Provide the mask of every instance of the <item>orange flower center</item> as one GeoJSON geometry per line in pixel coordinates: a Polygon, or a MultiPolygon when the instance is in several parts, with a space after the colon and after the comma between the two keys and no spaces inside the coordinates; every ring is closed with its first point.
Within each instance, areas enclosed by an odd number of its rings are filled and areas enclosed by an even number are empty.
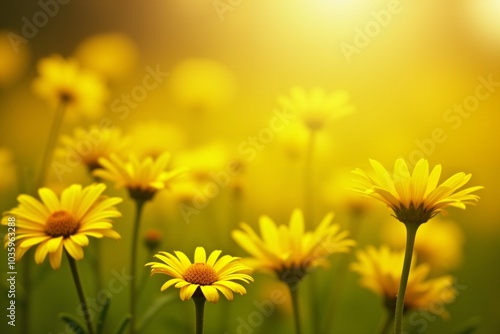
{"type": "Polygon", "coordinates": [[[63,236],[66,238],[75,233],[78,229],[79,223],[70,212],[61,210],[52,213],[49,217],[45,225],[45,232],[49,235],[53,237],[58,237],[63,236]]]}
{"type": "Polygon", "coordinates": [[[218,280],[217,275],[214,269],[210,266],[203,263],[194,263],[187,268],[183,276],[186,281],[193,284],[206,285],[210,285],[218,280]]]}

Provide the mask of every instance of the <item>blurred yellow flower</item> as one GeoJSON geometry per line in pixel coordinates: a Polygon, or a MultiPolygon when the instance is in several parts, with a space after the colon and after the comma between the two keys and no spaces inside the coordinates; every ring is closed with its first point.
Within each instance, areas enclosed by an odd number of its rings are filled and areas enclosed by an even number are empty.
{"type": "Polygon", "coordinates": [[[99,238],[104,236],[120,240],[120,235],[113,228],[111,218],[121,217],[121,213],[113,206],[123,201],[117,197],[108,198],[102,195],[107,186],[103,184],[93,184],[84,188],[80,185],[75,184],[65,189],[62,193],[60,198],[49,188],[39,188],[40,201],[26,194],[18,196],[19,206],[5,213],[1,225],[8,225],[8,217],[12,216],[16,217],[16,252],[17,260],[21,259],[25,252],[33,246],[38,244],[35,254],[35,262],[41,265],[48,253],[50,262],[52,268],[57,270],[60,266],[63,249],[75,260],[81,260],[84,256],[83,247],[88,245],[89,241],[88,236],[99,238]]]}
{"type": "Polygon", "coordinates": [[[358,168],[352,172],[358,176],[355,190],[386,203],[393,211],[396,218],[405,224],[409,223],[420,224],[427,222],[444,208],[450,206],[465,209],[467,204],[475,204],[480,198],[472,193],[484,187],[476,186],[457,191],[470,180],[472,174],[457,173],[438,186],[441,170],[441,165],[436,165],[429,175],[429,166],[427,160],[422,159],[417,162],[411,175],[407,165],[403,159],[398,159],[395,163],[392,177],[388,172],[377,160],[369,160],[376,174],[369,174],[358,168]]]}
{"type": "Polygon", "coordinates": [[[141,161],[134,155],[130,155],[128,160],[124,161],[115,154],[111,154],[109,158],[99,158],[98,163],[104,167],[94,170],[93,175],[109,181],[115,182],[118,187],[125,187],[129,190],[130,197],[136,200],[146,201],[152,199],[156,192],[165,188],[169,188],[171,181],[183,173],[185,169],[178,169],[171,171],[166,171],[167,166],[170,159],[170,153],[164,153],[155,160],[149,156],[141,161]]]}
{"type": "Polygon", "coordinates": [[[75,51],[75,55],[85,67],[91,69],[109,79],[120,79],[132,71],[137,62],[138,56],[138,51],[134,42],[127,36],[123,34],[114,32],[110,32],[93,35],[87,38],[80,43],[75,51]]]}
{"type": "Polygon", "coordinates": [[[334,215],[330,213],[326,215],[314,231],[308,232],[304,231],[304,218],[301,210],[297,209],[292,212],[289,226],[283,225],[277,226],[273,220],[267,216],[261,216],[259,220],[261,237],[246,223],[240,223],[241,230],[233,230],[232,235],[233,239],[248,253],[253,257],[248,263],[254,267],[275,272],[282,281],[288,282],[303,278],[311,268],[327,264],[327,257],[334,253],[347,253],[355,245],[355,241],[347,238],[349,232],[345,230],[341,232],[338,224],[330,225],[334,215]]]}
{"type": "Polygon", "coordinates": [[[331,175],[325,179],[321,186],[322,199],[327,206],[344,210],[351,214],[355,214],[356,215],[368,212],[373,206],[372,202],[366,200],[350,189],[352,185],[352,179],[350,175],[350,170],[346,169],[338,169],[336,170],[332,170],[331,175]]]}
{"type": "MultiPolygon", "coordinates": [[[[280,146],[289,159],[293,160],[302,161],[307,157],[310,143],[310,131],[299,122],[292,122],[277,136],[277,140],[280,146]]],[[[315,158],[319,160],[324,159],[331,159],[332,147],[334,144],[331,137],[324,135],[326,133],[321,133],[316,136],[314,140],[314,152],[315,158]]]]}
{"type": "Polygon", "coordinates": [[[235,94],[235,80],[232,73],[225,65],[213,60],[201,58],[190,58],[184,60],[180,63],[172,70],[170,78],[170,89],[173,97],[179,105],[190,110],[203,112],[215,110],[222,107],[232,100],[235,94]]]}
{"type": "MultiPolygon", "coordinates": [[[[418,232],[419,236],[415,241],[414,249],[418,262],[428,263],[433,273],[439,273],[458,268],[462,261],[463,255],[464,234],[456,222],[446,219],[437,217],[433,221],[432,225],[425,224],[420,227],[418,232]]],[[[404,249],[405,245],[405,230],[403,226],[395,226],[391,224],[391,228],[382,228],[381,239],[393,248],[398,249],[404,249]]]]}
{"type": "Polygon", "coordinates": [[[54,108],[64,103],[70,111],[74,111],[90,118],[94,118],[99,115],[103,104],[108,95],[108,90],[101,80],[99,76],[87,70],[82,69],[79,63],[74,59],[65,60],[61,56],[55,55],[50,57],[41,59],[38,63],[38,68],[39,76],[33,82],[33,91],[40,97],[47,100],[54,108]]]}
{"type": "Polygon", "coordinates": [[[242,295],[246,294],[246,289],[240,284],[233,281],[238,280],[247,283],[253,282],[253,278],[249,275],[251,268],[241,263],[239,258],[228,255],[218,258],[222,251],[218,250],[213,251],[207,259],[204,247],[197,247],[195,251],[193,264],[185,254],[179,251],[175,251],[175,256],[167,252],[162,251],[154,256],[163,262],[150,262],[145,265],[151,267],[151,274],[164,274],[173,277],[161,286],[161,292],[175,284],[175,288],[180,288],[180,297],[182,301],[189,300],[195,294],[203,294],[207,301],[215,303],[219,300],[219,291],[229,300],[233,300],[233,291],[242,295]]]}
{"type": "Polygon", "coordinates": [[[288,96],[282,96],[278,97],[278,103],[289,111],[301,117],[306,127],[311,131],[315,131],[324,127],[328,121],[340,118],[353,112],[355,108],[350,103],[350,97],[348,92],[344,90],[339,90],[329,93],[323,89],[318,87],[307,91],[300,87],[293,87],[288,96]]]}
{"type": "Polygon", "coordinates": [[[25,44],[19,42],[19,43],[12,44],[10,34],[15,34],[7,31],[0,31],[0,87],[8,86],[20,77],[26,69],[29,57],[27,48],[25,44]]]}
{"type": "Polygon", "coordinates": [[[64,148],[60,147],[56,149],[56,156],[68,159],[72,158],[79,161],[83,162],[87,167],[90,172],[102,166],[98,163],[98,159],[102,157],[108,157],[113,153],[121,156],[129,146],[131,141],[129,137],[122,137],[121,131],[117,127],[109,128],[103,128],[93,124],[88,130],[81,127],[76,128],[72,137],[65,135],[61,136],[60,141],[64,148]]]}
{"type": "MultiPolygon", "coordinates": [[[[391,251],[388,246],[384,245],[377,249],[373,246],[369,246],[364,250],[358,250],[356,254],[358,260],[350,265],[350,269],[361,275],[360,285],[374,292],[384,298],[384,303],[389,312],[394,312],[394,307],[399,286],[404,256],[404,251],[391,251]]],[[[413,310],[424,310],[435,314],[444,317],[449,315],[444,309],[444,305],[455,301],[457,291],[454,286],[453,278],[449,275],[428,279],[430,269],[428,265],[424,263],[417,265],[413,262],[412,263],[404,302],[405,312],[413,310]],[[435,307],[438,305],[442,307],[435,307]]]]}
{"type": "Polygon", "coordinates": [[[201,182],[211,180],[213,173],[226,170],[229,158],[228,153],[224,146],[220,143],[213,143],[204,146],[189,150],[186,150],[177,155],[174,162],[176,166],[181,166],[189,168],[189,173],[196,181],[201,182]]]}
{"type": "Polygon", "coordinates": [[[182,129],[177,124],[171,123],[161,123],[157,121],[151,121],[149,122],[139,123],[132,128],[129,133],[133,140],[131,147],[132,152],[136,153],[140,157],[144,157],[148,156],[157,157],[164,152],[179,152],[186,144],[186,136],[182,129]]]}
{"type": "Polygon", "coordinates": [[[16,184],[16,170],[12,160],[13,160],[11,151],[4,147],[0,147],[0,192],[13,186],[16,184]]]}

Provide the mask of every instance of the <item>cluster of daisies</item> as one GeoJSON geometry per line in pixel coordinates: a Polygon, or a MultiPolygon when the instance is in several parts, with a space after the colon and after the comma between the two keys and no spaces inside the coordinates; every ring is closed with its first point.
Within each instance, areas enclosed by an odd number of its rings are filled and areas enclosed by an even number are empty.
{"type": "MultiPolygon", "coordinates": [[[[169,169],[170,154],[166,153],[142,159],[131,154],[127,160],[108,152],[126,145],[126,141],[114,129],[103,131],[100,143],[83,161],[96,182],[85,187],[75,184],[64,189],[59,196],[52,190],[39,184],[38,198],[25,194],[18,196],[19,205],[5,213],[1,224],[7,225],[9,216],[15,216],[17,221],[16,241],[16,256],[19,261],[29,249],[36,246],[34,257],[37,264],[43,263],[47,256],[53,269],[59,269],[64,252],[71,261],[84,259],[83,248],[89,245],[89,237],[121,239],[114,229],[114,219],[123,215],[116,207],[123,199],[105,196],[105,180],[126,189],[130,198],[135,202],[137,211],[131,250],[131,271],[135,274],[137,235],[143,204],[153,200],[158,191],[169,188],[173,182],[185,173],[185,168],[169,169]]],[[[394,217],[403,223],[408,231],[406,252],[394,252],[384,246],[379,248],[371,247],[357,252],[357,260],[351,264],[351,269],[361,275],[361,285],[381,295],[389,313],[395,312],[395,331],[400,334],[403,310],[425,309],[438,298],[445,303],[451,302],[455,295],[452,278],[448,275],[428,280],[429,268],[425,263],[417,265],[412,258],[417,229],[447,207],[464,208],[480,199],[474,193],[483,187],[472,187],[460,190],[471,178],[471,174],[457,173],[439,185],[441,166],[436,166],[430,172],[428,162],[423,159],[417,162],[412,171],[404,160],[398,159],[391,174],[376,160],[369,161],[374,170],[369,172],[358,169],[353,171],[356,191],[385,203],[392,211],[394,217]]],[[[241,283],[253,282],[252,271],[256,269],[271,273],[288,286],[293,297],[301,280],[313,269],[325,265],[332,254],[349,252],[356,244],[347,231],[332,223],[334,215],[329,212],[313,230],[307,230],[314,222],[305,223],[308,218],[299,208],[292,212],[289,224],[278,224],[267,216],[260,216],[258,233],[249,223],[241,223],[240,228],[232,231],[233,240],[251,256],[246,259],[222,254],[222,250],[214,250],[208,255],[203,247],[196,247],[192,261],[185,253],[160,251],[154,256],[157,260],[146,264],[153,274],[162,274],[170,277],[161,287],[161,292],[173,286],[179,289],[181,301],[193,299],[197,308],[203,309],[204,301],[217,303],[220,293],[231,301],[235,292],[243,296],[247,291],[241,283]]],[[[105,94],[96,77],[86,72],[80,73],[77,64],[56,57],[42,61],[40,65],[41,77],[35,81],[35,90],[55,105],[61,106],[67,112],[74,108],[94,109],[88,102],[100,100],[105,94]]],[[[313,133],[320,130],[331,116],[331,110],[336,110],[336,118],[352,112],[346,92],[339,91],[329,95],[318,88],[310,92],[297,88],[291,91],[290,96],[280,98],[281,104],[301,115],[306,126],[313,133]]],[[[95,127],[86,132],[77,128],[74,138],[62,137],[63,144],[75,146],[91,131],[101,131],[95,127]]],[[[135,330],[135,284],[131,284],[130,300],[131,332],[135,330]]],[[[296,333],[301,331],[297,305],[293,305],[296,333]]],[[[94,333],[94,326],[85,313],[88,333],[94,333]]],[[[197,320],[197,333],[203,332],[202,321],[197,320]]],[[[80,281],[75,279],[76,288],[81,292],[80,281]]],[[[49,147],[49,160],[55,147],[49,147]]],[[[46,171],[41,171],[42,179],[46,171]]]]}

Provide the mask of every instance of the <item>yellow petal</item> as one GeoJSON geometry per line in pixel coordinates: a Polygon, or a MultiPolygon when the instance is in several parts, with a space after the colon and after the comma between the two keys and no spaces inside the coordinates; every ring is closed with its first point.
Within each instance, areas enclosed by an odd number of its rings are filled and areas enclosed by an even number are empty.
{"type": "Polygon", "coordinates": [[[180,296],[182,301],[189,300],[198,287],[198,285],[196,284],[191,284],[186,286],[185,286],[180,289],[180,296]]]}
{"type": "Polygon", "coordinates": [[[59,247],[55,252],[49,253],[49,260],[52,268],[55,269],[59,269],[61,263],[63,247],[62,241],[59,245],[59,247]]]}
{"type": "Polygon", "coordinates": [[[63,241],[64,247],[71,257],[72,257],[76,260],[80,260],[84,257],[84,253],[82,247],[77,244],[70,239],[66,239],[63,241]]]}
{"type": "Polygon", "coordinates": [[[39,190],[39,194],[45,206],[48,208],[50,212],[54,212],[60,210],[60,204],[59,200],[55,194],[51,189],[47,188],[42,188],[40,189],[39,190]]]}
{"type": "Polygon", "coordinates": [[[48,240],[47,244],[48,252],[51,253],[56,251],[61,246],[63,238],[61,235],[60,237],[52,238],[49,240],[48,240]]]}
{"type": "Polygon", "coordinates": [[[201,289],[208,302],[215,303],[217,303],[219,299],[219,295],[216,288],[215,287],[206,285],[208,286],[200,286],[201,289]]]}
{"type": "Polygon", "coordinates": [[[194,262],[195,263],[206,263],[206,253],[204,248],[202,247],[198,247],[195,249],[194,262]]]}

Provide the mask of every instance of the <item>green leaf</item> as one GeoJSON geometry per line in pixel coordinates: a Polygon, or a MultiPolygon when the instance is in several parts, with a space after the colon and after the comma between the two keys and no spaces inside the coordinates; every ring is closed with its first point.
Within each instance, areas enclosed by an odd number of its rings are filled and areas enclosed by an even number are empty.
{"type": "Polygon", "coordinates": [[[101,310],[99,317],[97,321],[96,328],[96,334],[102,334],[107,314],[111,301],[111,300],[107,295],[104,301],[102,312],[101,310]]]}
{"type": "Polygon", "coordinates": [[[122,334],[127,327],[128,324],[132,316],[130,315],[132,314],[127,313],[122,320],[119,326],[115,332],[115,334],[122,334]]]}
{"type": "Polygon", "coordinates": [[[159,312],[162,307],[175,300],[176,296],[177,295],[171,294],[166,294],[164,295],[159,296],[161,297],[156,298],[154,302],[150,304],[149,308],[145,311],[141,319],[138,321],[137,326],[137,331],[140,332],[142,331],[144,326],[159,312]]]}
{"type": "Polygon", "coordinates": [[[75,334],[85,334],[86,332],[84,329],[85,327],[80,321],[79,319],[72,315],[67,313],[59,313],[59,318],[65,322],[75,334]]]}

